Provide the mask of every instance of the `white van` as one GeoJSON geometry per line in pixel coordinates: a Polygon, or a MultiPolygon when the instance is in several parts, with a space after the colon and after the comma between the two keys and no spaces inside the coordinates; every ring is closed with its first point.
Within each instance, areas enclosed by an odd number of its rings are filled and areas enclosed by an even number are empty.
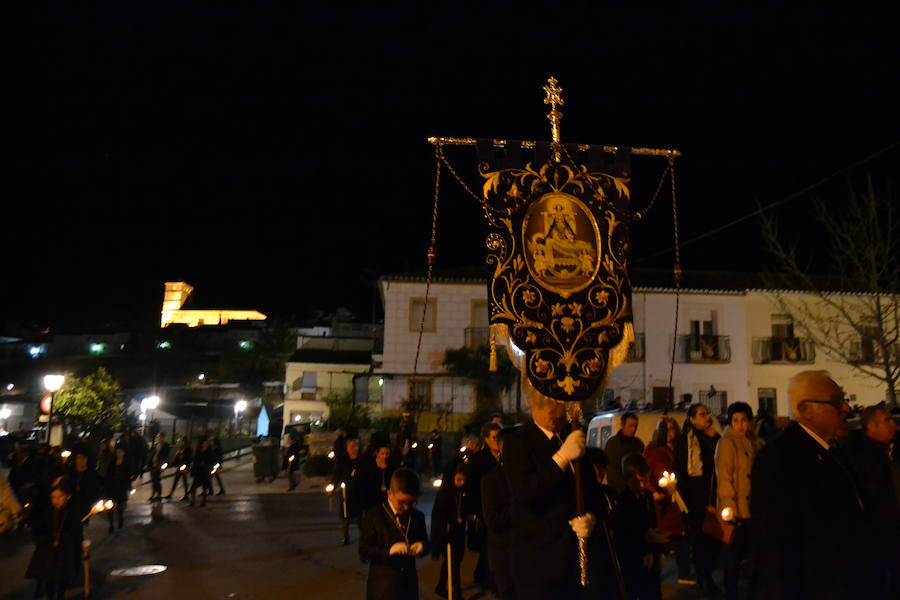
{"type": "MultiPolygon", "coordinates": [[[[618,410],[614,411],[601,413],[592,418],[588,426],[587,435],[587,446],[604,449],[608,440],[621,429],[621,415],[626,411],[618,410]]],[[[656,427],[663,414],[662,410],[641,410],[632,412],[638,417],[638,427],[636,437],[642,441],[646,447],[651,441],[656,427]]],[[[686,418],[686,410],[671,410],[667,416],[673,419],[682,429],[686,418]]],[[[717,422],[713,418],[713,424],[716,429],[721,432],[717,422]]]]}

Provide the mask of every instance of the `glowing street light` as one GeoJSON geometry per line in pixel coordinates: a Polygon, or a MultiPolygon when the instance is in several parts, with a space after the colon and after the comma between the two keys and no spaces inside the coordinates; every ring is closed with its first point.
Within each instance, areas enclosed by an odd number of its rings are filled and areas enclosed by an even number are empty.
{"type": "Polygon", "coordinates": [[[241,399],[236,401],[234,405],[235,423],[235,429],[238,429],[240,414],[244,412],[247,408],[248,404],[246,400],[241,399]]]}
{"type": "Polygon", "coordinates": [[[50,398],[48,415],[47,436],[47,442],[51,443],[52,422],[53,414],[53,402],[57,391],[61,388],[65,381],[65,377],[63,375],[55,374],[51,374],[43,376],[43,383],[44,387],[50,394],[50,398]]]}

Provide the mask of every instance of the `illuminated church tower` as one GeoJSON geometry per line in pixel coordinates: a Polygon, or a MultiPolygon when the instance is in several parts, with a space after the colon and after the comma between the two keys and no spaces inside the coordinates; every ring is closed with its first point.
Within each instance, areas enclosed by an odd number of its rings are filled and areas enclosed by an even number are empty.
{"type": "Polygon", "coordinates": [[[181,310],[194,288],[186,282],[165,282],[164,295],[161,314],[161,327],[163,328],[173,323],[183,324],[192,327],[204,325],[223,325],[232,320],[265,320],[266,316],[258,311],[250,310],[227,310],[215,309],[181,310]]]}

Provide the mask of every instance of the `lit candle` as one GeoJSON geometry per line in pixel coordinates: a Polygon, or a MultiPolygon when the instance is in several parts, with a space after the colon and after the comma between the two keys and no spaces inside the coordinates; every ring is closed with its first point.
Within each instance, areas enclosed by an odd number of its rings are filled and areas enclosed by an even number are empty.
{"type": "Polygon", "coordinates": [[[730,507],[726,507],[722,509],[721,514],[722,519],[726,521],[730,521],[731,520],[733,516],[733,512],[731,508],[730,507]]]}
{"type": "Polygon", "coordinates": [[[68,459],[71,455],[71,451],[65,450],[64,449],[61,453],[61,458],[66,459],[68,459]]]}
{"type": "Polygon", "coordinates": [[[168,466],[168,463],[162,463],[161,468],[161,470],[165,470],[168,466]]]}
{"type": "Polygon", "coordinates": [[[334,486],[332,483],[328,483],[330,484],[326,485],[325,490],[326,493],[331,494],[334,490],[334,486]]]}
{"type": "Polygon", "coordinates": [[[108,510],[112,509],[114,506],[114,502],[111,500],[106,500],[106,502],[104,504],[105,509],[108,510]]]}
{"type": "Polygon", "coordinates": [[[186,465],[181,465],[179,469],[181,471],[185,471],[186,469],[186,465]]]}
{"type": "Polygon", "coordinates": [[[442,484],[442,479],[441,479],[438,478],[433,481],[433,487],[438,488],[440,488],[442,484]]]}
{"type": "Polygon", "coordinates": [[[327,456],[328,456],[329,459],[333,459],[335,458],[335,454],[334,451],[330,451],[327,456]]]}
{"type": "Polygon", "coordinates": [[[416,449],[418,447],[418,443],[416,442],[414,442],[411,447],[414,449],[416,449]]]}
{"type": "Polygon", "coordinates": [[[669,480],[664,476],[658,480],[658,486],[661,488],[665,488],[668,486],[669,480]]]}

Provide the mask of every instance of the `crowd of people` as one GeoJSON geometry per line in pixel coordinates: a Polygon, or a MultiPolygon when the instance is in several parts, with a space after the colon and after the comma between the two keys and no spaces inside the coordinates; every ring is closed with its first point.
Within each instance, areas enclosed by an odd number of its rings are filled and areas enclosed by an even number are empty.
{"type": "Polygon", "coordinates": [[[789,384],[791,422],[784,430],[758,435],[760,423],[747,403],[735,402],[728,407],[725,430],[720,433],[706,405],[690,404],[680,425],[670,414],[658,418],[652,439],[645,445],[637,436],[640,413],[622,412],[619,430],[602,449],[587,447],[583,429],[569,425],[565,404],[529,391],[531,422],[515,427],[486,423],[480,437],[468,436],[443,468],[441,485],[433,504],[429,540],[423,514],[413,507],[421,486],[406,441],[375,440],[369,450],[361,453],[355,437],[346,442],[347,453],[339,458],[332,483],[344,491],[344,544],[349,542],[349,522],[360,522],[360,558],[369,564],[367,599],[418,598],[416,558],[429,554],[442,562],[436,593],[462,600],[461,567],[467,549],[480,553],[472,578],[482,591],[507,599],[605,598],[660,599],[662,562],[672,559],[678,570],[674,585],[692,588],[703,597],[737,599],[897,598],[900,593],[900,459],[895,452],[898,440],[895,421],[883,404],[863,410],[861,430],[850,432],[847,421],[850,410],[840,387],[822,370],[798,373],[789,384]],[[588,558],[584,572],[578,555],[584,547],[588,558]],[[712,575],[721,569],[722,590],[712,575]]]}
{"type": "Polygon", "coordinates": [[[213,492],[213,478],[218,479],[220,496],[225,493],[219,474],[224,459],[220,438],[201,436],[193,450],[187,438],[180,438],[173,454],[164,435],[160,433],[149,446],[139,432],[133,431],[116,438],[93,443],[82,438],[69,449],[45,444],[36,447],[20,446],[13,454],[8,479],[0,476],[1,501],[16,521],[29,528],[35,540],[35,549],[25,576],[36,581],[34,597],[63,598],[68,587],[81,575],[83,527],[97,512],[105,512],[110,535],[124,526],[124,515],[136,482],[149,472],[152,491],[149,502],[158,502],[171,498],[181,483],[185,492],[181,499],[194,507],[198,488],[201,494],[201,506],[205,505],[207,495],[213,492]],[[164,497],[162,477],[166,471],[175,472],[169,495],[164,497]],[[188,488],[188,476],[193,480],[188,488]]]}

